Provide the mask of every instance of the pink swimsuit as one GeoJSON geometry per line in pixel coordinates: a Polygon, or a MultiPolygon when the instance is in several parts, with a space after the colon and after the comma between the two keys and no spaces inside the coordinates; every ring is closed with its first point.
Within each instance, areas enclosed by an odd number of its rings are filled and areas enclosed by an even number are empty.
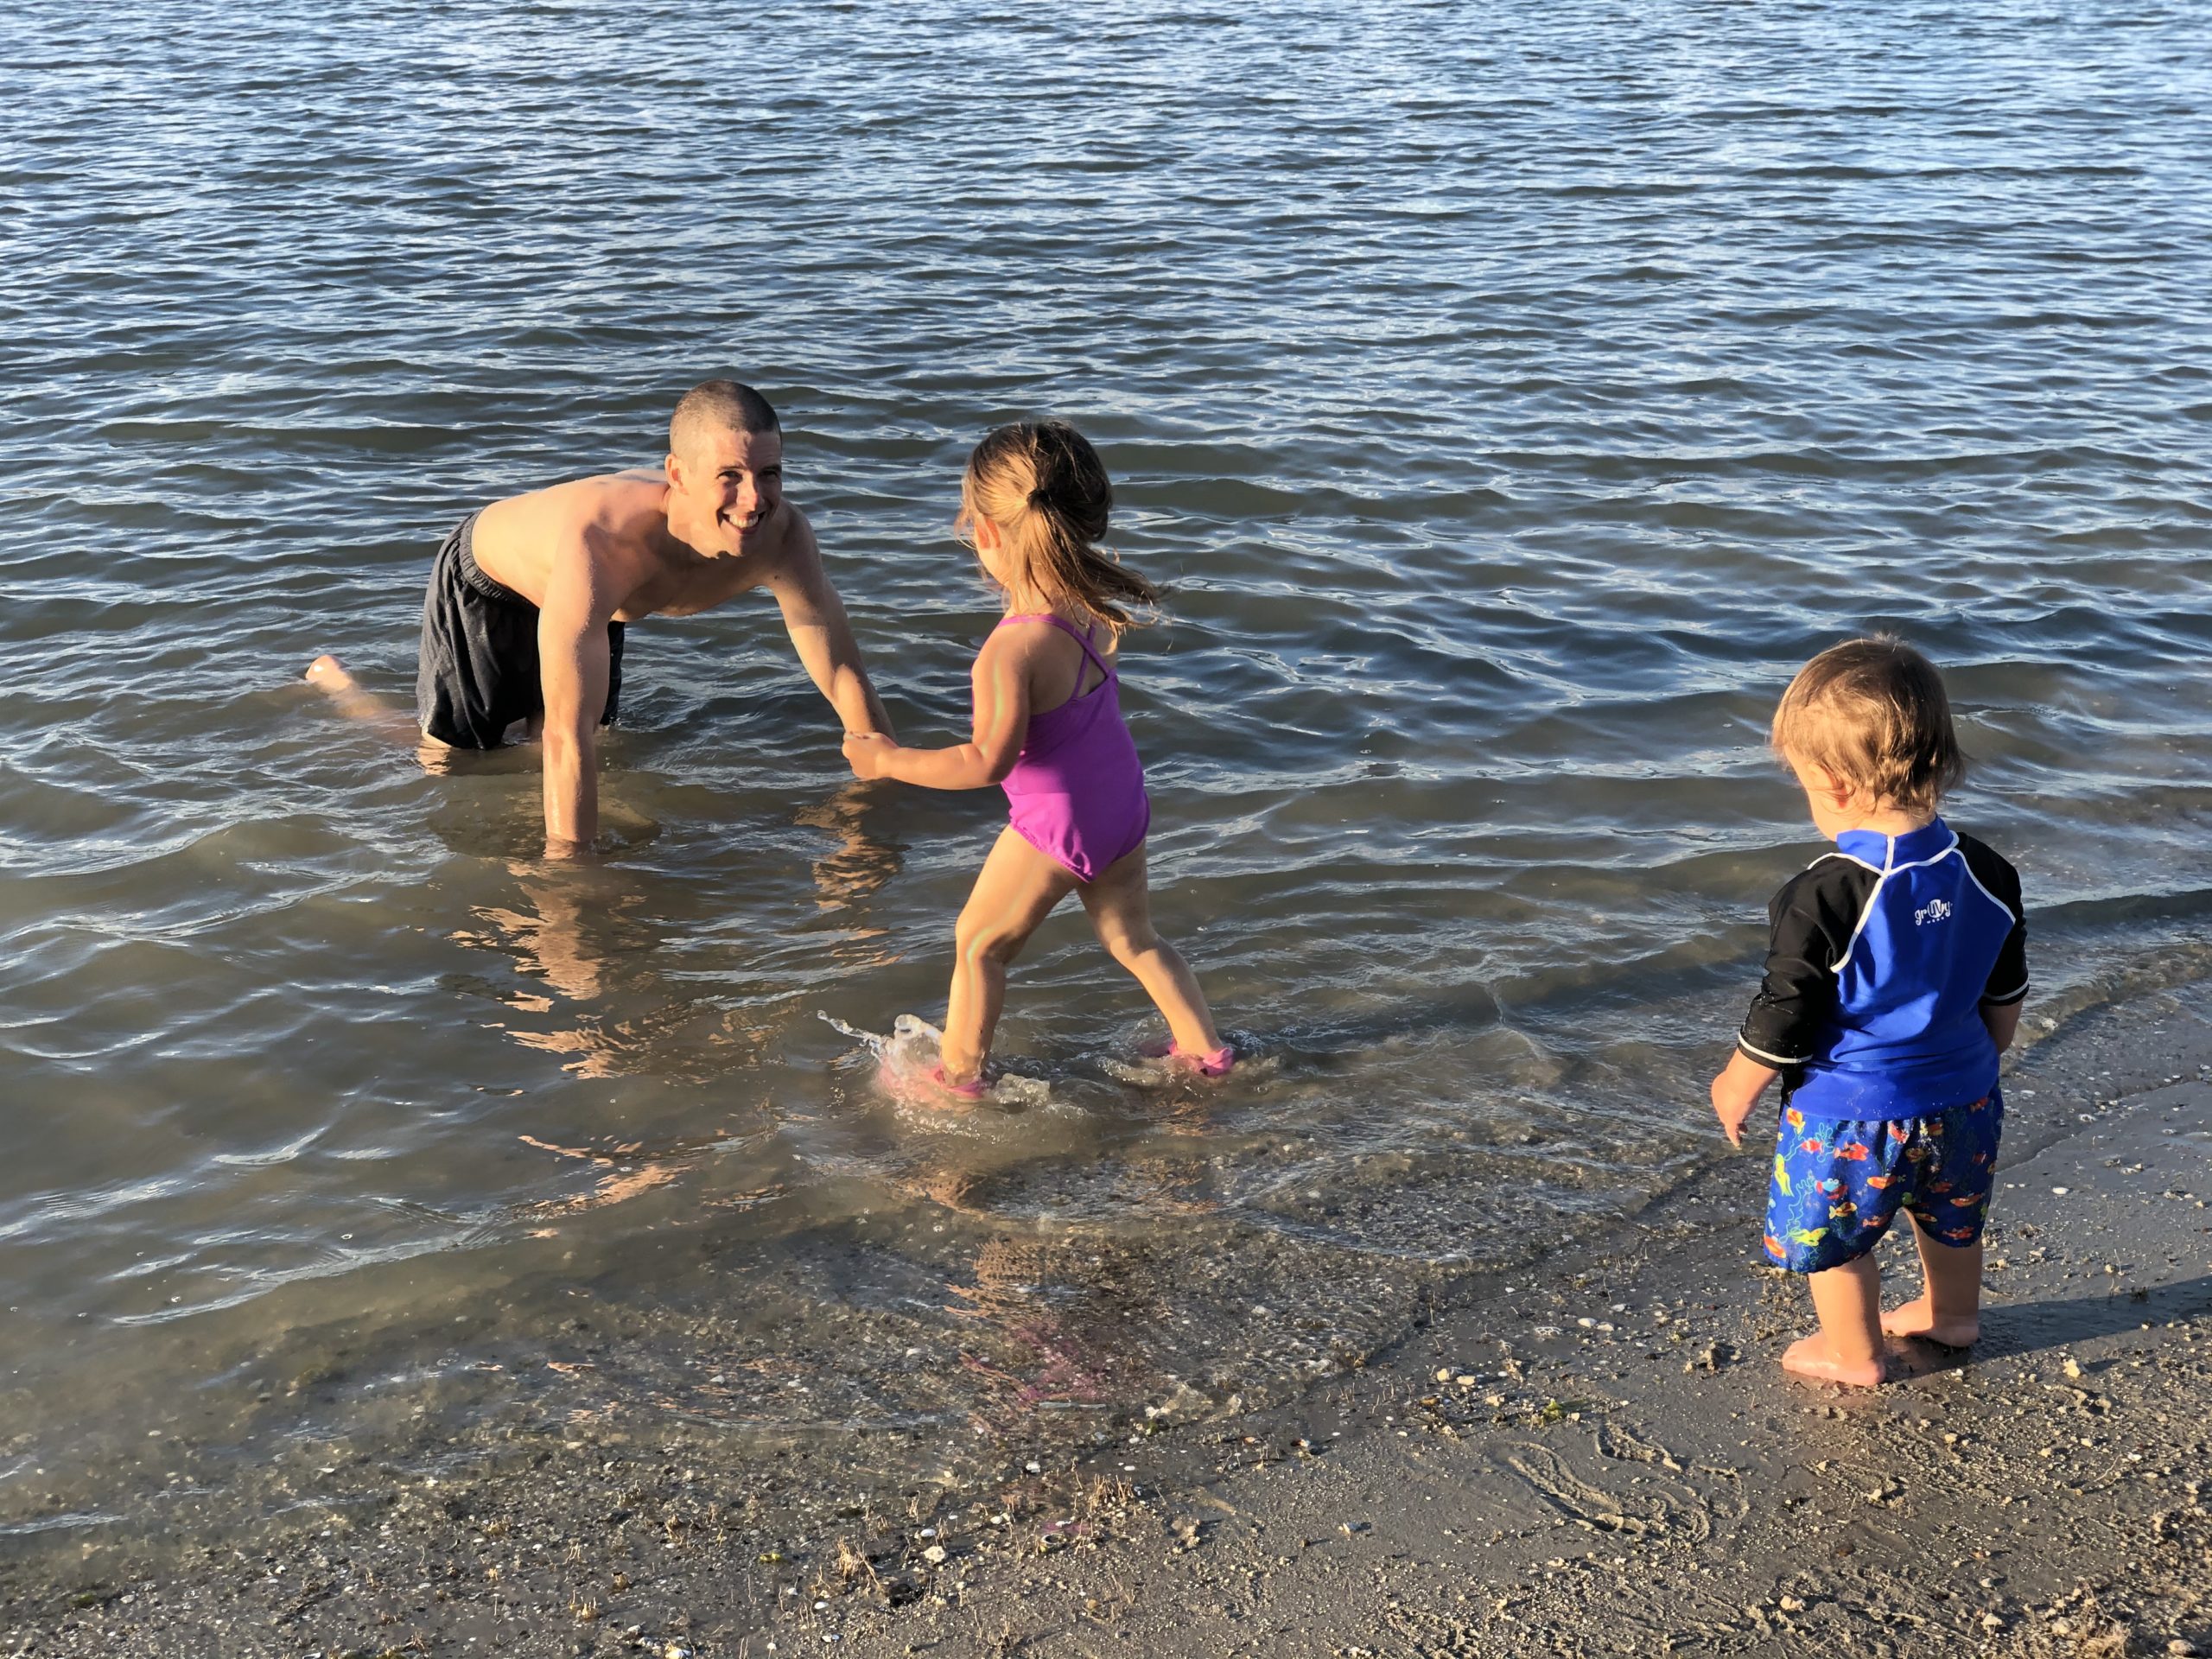
{"type": "Polygon", "coordinates": [[[1119,707],[1117,673],[1096,652],[1088,638],[1056,614],[1007,615],[998,626],[1042,621],[1059,628],[1075,639],[1103,677],[1091,690],[1029,718],[1021,754],[1001,784],[1009,799],[1011,825],[1024,839],[1087,883],[1142,843],[1148,830],[1149,804],[1143,785],[1142,765],[1119,707]]]}

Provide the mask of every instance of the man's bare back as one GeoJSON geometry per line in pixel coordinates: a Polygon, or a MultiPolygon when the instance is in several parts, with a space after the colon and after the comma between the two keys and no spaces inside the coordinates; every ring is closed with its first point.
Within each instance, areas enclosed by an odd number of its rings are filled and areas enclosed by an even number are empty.
{"type": "MultiPolygon", "coordinates": [[[[441,548],[426,601],[417,710],[425,746],[492,747],[517,717],[543,737],[548,855],[569,855],[588,846],[596,833],[597,729],[616,712],[625,625],[653,615],[690,616],[758,587],[776,598],[798,658],[849,732],[889,730],[805,517],[783,498],[781,435],[764,399],[732,382],[707,382],[679,404],[664,468],[600,475],[500,499],[464,522],[441,548]]],[[[334,659],[319,658],[308,675],[358,709],[365,697],[334,659]]]]}

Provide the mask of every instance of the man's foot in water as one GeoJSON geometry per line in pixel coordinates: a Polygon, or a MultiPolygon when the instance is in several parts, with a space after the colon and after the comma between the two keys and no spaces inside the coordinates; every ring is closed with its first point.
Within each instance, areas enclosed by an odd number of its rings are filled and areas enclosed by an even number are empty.
{"type": "Polygon", "coordinates": [[[315,658],[307,667],[302,678],[327,694],[341,714],[368,724],[392,740],[416,745],[425,752],[443,752],[448,747],[419,731],[411,719],[365,690],[334,656],[327,653],[315,658]]]}

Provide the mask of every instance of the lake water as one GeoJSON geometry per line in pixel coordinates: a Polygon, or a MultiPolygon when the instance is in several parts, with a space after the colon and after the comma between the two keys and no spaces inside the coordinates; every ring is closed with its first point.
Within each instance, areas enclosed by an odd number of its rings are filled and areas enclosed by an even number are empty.
{"type": "Polygon", "coordinates": [[[2043,1020],[2207,972],[2212,867],[2212,25],[2199,9],[2136,4],[1084,6],[313,5],[251,7],[19,8],[0,29],[0,357],[10,395],[0,436],[0,1530],[71,1538],[224,1492],[280,1505],[333,1446],[420,1469],[518,1427],[576,1435],[681,1422],[738,1461],[803,1445],[854,1481],[976,1466],[1297,1386],[1392,1338],[1453,1276],[1552,1255],[1718,1154],[1701,1090],[1752,984],[1769,892],[1813,851],[1798,801],[1760,745],[1773,697],[1803,658],[1852,631],[1897,627],[1945,664],[1977,772],[1952,810],[2024,870],[2043,1020]],[[1124,699],[1151,772],[1156,906],[1252,1062],[1221,1088],[1140,1087],[1125,1063],[1156,1026],[1070,906],[1017,967],[1001,1055],[1045,1090],[1029,1110],[931,1121],[897,1109],[845,1035],[941,1011],[951,924],[1002,802],[851,784],[767,601],[636,629],[604,793],[617,850],[596,869],[543,868],[529,753],[433,778],[297,683],[323,649],[404,699],[430,550],[465,511],[528,486],[658,459],[673,397],[717,371],[756,382],[783,410],[791,494],[812,517],[875,674],[910,741],[963,735],[966,663],[993,609],[948,528],[966,449],[994,422],[1063,413],[1096,440],[1118,484],[1115,546],[1169,590],[1167,624],[1128,641],[1124,699]]]}

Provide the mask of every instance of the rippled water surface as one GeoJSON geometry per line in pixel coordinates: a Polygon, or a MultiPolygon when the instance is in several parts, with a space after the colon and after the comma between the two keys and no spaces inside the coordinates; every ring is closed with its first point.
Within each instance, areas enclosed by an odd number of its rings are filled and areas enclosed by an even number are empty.
{"type": "Polygon", "coordinates": [[[1979,771],[1952,813],[2012,854],[2027,879],[2046,1009],[2202,971],[2212,887],[2212,24],[2190,6],[1287,5],[1278,8],[481,4],[254,8],[29,6],[0,24],[0,1526],[76,1526],[184,1478],[149,1425],[215,1459],[344,1433],[431,1457],[482,1423],[684,1421],[743,1448],[809,1443],[881,1476],[1109,1428],[1141,1404],[1278,1392],[1390,1335],[1441,1279],[1554,1248],[1713,1155],[1700,1084],[1749,988],[1767,898],[1812,838],[1760,741],[1774,695],[1803,657],[1851,630],[1896,626],[1945,663],[1979,771]],[[635,630],[605,796],[617,851],[588,871],[540,865],[530,753],[433,777],[297,683],[325,648],[404,700],[430,550],[462,512],[527,486],[657,459],[673,397],[717,371],[758,383],[784,411],[790,472],[905,734],[951,741],[990,603],[947,531],[965,449],[995,421],[1051,410],[1092,435],[1117,480],[1116,547],[1170,590],[1167,624],[1129,641],[1125,697],[1153,781],[1156,906],[1255,1062],[1220,1089],[1141,1087],[1124,1063],[1155,1027],[1071,906],[1018,967],[1002,1052],[1046,1091],[1027,1111],[918,1122],[823,1014],[868,1031],[941,1009],[951,920],[1003,804],[846,781],[833,720],[796,669],[767,601],[635,630]]]}

